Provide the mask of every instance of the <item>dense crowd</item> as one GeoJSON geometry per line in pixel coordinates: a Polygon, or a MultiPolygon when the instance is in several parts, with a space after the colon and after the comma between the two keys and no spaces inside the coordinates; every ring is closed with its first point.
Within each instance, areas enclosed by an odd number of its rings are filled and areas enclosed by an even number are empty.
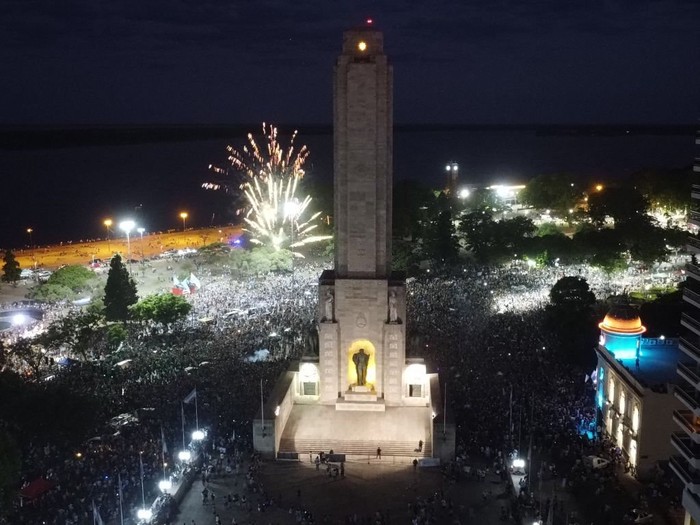
{"type": "MultiPolygon", "coordinates": [[[[180,403],[196,386],[199,419],[211,427],[214,439],[234,439],[237,451],[251,448],[251,421],[259,404],[258,381],[268,392],[290,358],[318,351],[315,330],[318,276],[325,265],[306,263],[290,274],[243,279],[201,272],[202,288],[190,297],[194,308],[188,319],[170,328],[130,324],[127,338],[117,351],[99,353],[100,359],[65,367],[49,366],[45,372],[55,382],[98,399],[104,424],[94,430],[96,436],[78,447],[55,443],[23,443],[23,482],[42,477],[53,485],[42,495],[15,508],[8,523],[89,524],[93,518],[93,505],[106,521],[119,513],[116,479],[122,478],[124,515],[133,516],[140,503],[139,459],[143,458],[147,497],[152,501],[162,470],[162,434],[168,449],[167,462],[172,464],[188,433],[198,425],[192,405],[180,403]],[[117,428],[108,421],[122,413],[134,414],[134,422],[117,428]]],[[[531,269],[515,266],[507,268],[465,268],[455,272],[428,275],[408,280],[408,315],[407,354],[424,356],[445,381],[458,436],[458,463],[447,470],[457,473],[474,458],[498,459],[497,451],[549,450],[567,450],[569,460],[587,445],[593,414],[591,389],[583,371],[570,366],[553,350],[556,345],[544,324],[546,292],[561,275],[583,275],[600,299],[643,284],[645,276],[631,271],[621,279],[611,280],[593,270],[574,268],[531,269]]],[[[412,502],[415,523],[428,523],[429,508],[442,506],[440,501],[412,502]]],[[[556,464],[559,477],[571,475],[576,463],[567,460],[556,464]]],[[[39,328],[54,320],[63,311],[49,307],[39,328]]],[[[662,278],[672,282],[678,275],[671,270],[662,278]]],[[[8,342],[20,335],[11,331],[8,342]]],[[[547,456],[543,462],[562,458],[547,456]]],[[[302,512],[300,522],[310,518],[302,512]]]]}

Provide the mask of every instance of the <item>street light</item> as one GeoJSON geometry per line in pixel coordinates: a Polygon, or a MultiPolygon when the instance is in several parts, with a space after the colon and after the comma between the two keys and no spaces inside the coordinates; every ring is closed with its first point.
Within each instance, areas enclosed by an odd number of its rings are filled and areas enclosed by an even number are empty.
{"type": "Polygon", "coordinates": [[[149,509],[145,508],[142,508],[138,509],[137,514],[138,519],[149,523],[152,518],[152,511],[149,509]]]}
{"type": "Polygon", "coordinates": [[[30,248],[31,248],[33,244],[32,241],[32,237],[33,229],[31,228],[27,228],[26,232],[28,233],[29,237],[29,242],[30,248]]]}
{"type": "Polygon", "coordinates": [[[183,233],[186,229],[186,220],[188,217],[188,213],[183,211],[179,215],[183,222],[183,233]]]}
{"type": "Polygon", "coordinates": [[[108,218],[103,221],[104,226],[105,226],[107,231],[108,251],[111,256],[111,250],[110,235],[111,227],[113,224],[112,218],[108,218]]]}
{"type": "Polygon", "coordinates": [[[141,227],[140,227],[135,230],[140,234],[141,259],[142,263],[143,263],[144,256],[143,243],[143,235],[145,231],[145,228],[141,227]]]}
{"type": "Polygon", "coordinates": [[[127,238],[129,273],[131,274],[131,262],[130,239],[130,232],[135,228],[135,222],[132,220],[124,220],[119,225],[120,229],[126,233],[127,238]]]}
{"type": "Polygon", "coordinates": [[[172,487],[172,483],[170,479],[162,479],[158,484],[158,486],[161,491],[161,492],[165,493],[171,489],[172,487]]]}
{"type": "Polygon", "coordinates": [[[204,439],[205,435],[203,431],[201,430],[194,430],[192,434],[192,440],[197,441],[201,441],[204,439]]]}
{"type": "Polygon", "coordinates": [[[183,450],[178,453],[178,458],[180,461],[187,462],[191,459],[191,452],[188,450],[183,450]]]}

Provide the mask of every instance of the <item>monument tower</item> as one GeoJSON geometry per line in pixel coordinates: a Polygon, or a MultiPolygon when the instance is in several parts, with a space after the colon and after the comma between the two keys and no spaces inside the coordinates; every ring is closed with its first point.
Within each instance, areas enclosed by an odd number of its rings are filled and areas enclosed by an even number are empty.
{"type": "Polygon", "coordinates": [[[428,374],[422,358],[406,358],[406,290],[403,276],[391,272],[392,192],[392,69],[383,48],[383,34],[369,25],[344,32],[341,53],[334,68],[334,207],[335,251],[334,270],[324,270],[319,279],[317,321],[319,340],[318,355],[306,355],[281,376],[254,423],[254,445],[260,453],[279,457],[331,449],[342,455],[369,455],[380,445],[385,455],[454,457],[454,435],[442,430],[443,439],[438,445],[434,438],[437,422],[444,421],[437,374],[428,374]]]}
{"type": "Polygon", "coordinates": [[[322,273],[319,284],[319,330],[321,382],[320,403],[334,403],[338,410],[384,410],[386,405],[402,405],[405,356],[405,282],[391,275],[392,119],[392,69],[384,52],[382,33],[369,26],[344,32],[342,51],[336,63],[334,74],[334,192],[335,270],[322,273]]]}

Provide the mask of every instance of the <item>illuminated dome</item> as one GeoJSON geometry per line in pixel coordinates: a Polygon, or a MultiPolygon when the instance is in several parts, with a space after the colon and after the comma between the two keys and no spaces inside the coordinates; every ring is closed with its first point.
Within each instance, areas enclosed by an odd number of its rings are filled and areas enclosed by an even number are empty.
{"type": "Polygon", "coordinates": [[[599,328],[607,333],[625,335],[639,335],[645,332],[646,328],[642,325],[641,320],[636,310],[631,305],[618,305],[613,307],[605,317],[603,322],[599,323],[599,328]]]}

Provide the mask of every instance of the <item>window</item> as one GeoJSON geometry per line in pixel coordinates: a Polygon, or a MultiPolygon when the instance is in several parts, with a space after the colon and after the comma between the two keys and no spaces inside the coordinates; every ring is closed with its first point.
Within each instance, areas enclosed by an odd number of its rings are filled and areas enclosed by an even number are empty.
{"type": "Polygon", "coordinates": [[[422,394],[422,385],[418,384],[410,384],[409,387],[409,397],[423,397],[422,394]]]}

